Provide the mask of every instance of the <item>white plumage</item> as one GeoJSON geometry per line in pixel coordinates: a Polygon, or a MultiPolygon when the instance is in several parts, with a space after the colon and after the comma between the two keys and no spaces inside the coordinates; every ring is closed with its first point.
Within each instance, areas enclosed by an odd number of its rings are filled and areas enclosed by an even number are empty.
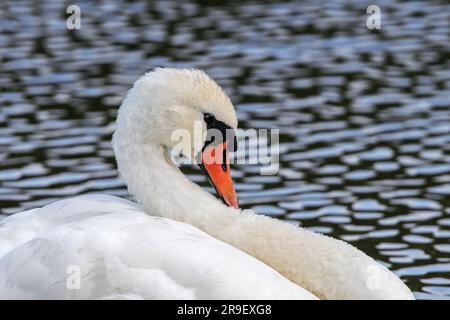
{"type": "Polygon", "coordinates": [[[167,136],[176,128],[184,128],[191,131],[195,120],[201,119],[201,114],[208,112],[235,129],[237,124],[233,105],[217,84],[201,71],[191,70],[157,69],[141,78],[130,91],[120,108],[113,145],[120,173],[139,204],[107,195],[87,195],[59,201],[45,207],[16,214],[0,221],[0,298],[113,299],[314,299],[318,298],[337,299],[413,299],[412,293],[394,274],[357,249],[346,243],[266,217],[228,207],[185,177],[168,159],[168,150],[176,144],[167,136]],[[74,287],[72,282],[78,270],[80,274],[80,288],[74,287]]]}
{"type": "Polygon", "coordinates": [[[314,298],[311,294],[291,282],[256,259],[214,238],[190,225],[169,219],[149,216],[132,202],[107,195],[87,195],[57,202],[42,208],[27,211],[7,219],[0,226],[1,257],[0,298],[6,299],[22,298],[79,299],[126,298],[149,299],[259,299],[276,298],[284,299],[314,298]],[[72,266],[79,267],[81,278],[80,289],[71,287],[72,266]]]}

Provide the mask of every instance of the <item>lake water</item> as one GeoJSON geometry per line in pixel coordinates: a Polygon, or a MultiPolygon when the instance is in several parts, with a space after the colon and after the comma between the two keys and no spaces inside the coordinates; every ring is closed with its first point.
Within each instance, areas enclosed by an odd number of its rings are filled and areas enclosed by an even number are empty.
{"type": "MultiPolygon", "coordinates": [[[[224,5],[217,1],[161,1],[148,5],[123,1],[103,2],[77,1],[81,9],[81,30],[67,30],[65,7],[57,1],[2,1],[0,5],[0,217],[83,193],[106,193],[124,197],[128,196],[122,181],[118,178],[110,142],[116,112],[122,98],[138,77],[155,66],[195,67],[203,69],[222,85],[235,103],[241,128],[276,128],[280,130],[280,171],[274,176],[260,176],[258,165],[239,165],[232,168],[241,206],[347,241],[386,265],[403,279],[419,299],[450,299],[450,5],[442,1],[405,2],[377,1],[382,11],[381,30],[367,30],[366,4],[359,1],[307,1],[282,3],[241,1],[224,5]]],[[[207,180],[195,168],[187,167],[185,171],[195,181],[208,188],[207,180]]]]}

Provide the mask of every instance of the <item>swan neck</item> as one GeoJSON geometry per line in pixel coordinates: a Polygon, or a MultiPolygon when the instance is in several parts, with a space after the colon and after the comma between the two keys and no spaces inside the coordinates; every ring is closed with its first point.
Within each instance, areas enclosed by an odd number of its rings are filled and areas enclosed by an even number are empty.
{"type": "Polygon", "coordinates": [[[190,224],[262,261],[289,279],[322,298],[337,299],[353,299],[357,298],[374,299],[392,298],[396,299],[411,298],[412,294],[402,282],[386,269],[380,269],[372,259],[346,243],[322,236],[267,217],[257,215],[247,210],[241,211],[224,206],[220,201],[187,178],[171,161],[164,147],[151,142],[139,143],[140,139],[125,139],[132,133],[124,131],[120,125],[113,138],[113,145],[119,170],[128,187],[130,192],[143,207],[148,214],[165,217],[190,224]],[[388,280],[382,283],[374,290],[368,290],[366,285],[370,279],[370,273],[366,272],[374,268],[388,280]],[[336,283],[336,287],[330,290],[330,283],[336,283]],[[355,279],[349,278],[350,273],[355,279]]]}
{"type": "Polygon", "coordinates": [[[125,181],[130,193],[148,214],[165,217],[194,225],[209,233],[213,233],[211,229],[226,222],[227,212],[229,208],[222,204],[219,200],[196,184],[189,180],[172,162],[167,150],[162,146],[151,142],[141,146],[137,143],[129,143],[123,148],[117,138],[114,144],[117,162],[120,174],[125,181]]]}

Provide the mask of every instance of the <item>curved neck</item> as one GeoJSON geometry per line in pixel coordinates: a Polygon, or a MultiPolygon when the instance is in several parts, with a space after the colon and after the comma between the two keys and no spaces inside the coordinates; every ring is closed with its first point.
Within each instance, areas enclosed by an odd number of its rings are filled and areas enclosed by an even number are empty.
{"type": "Polygon", "coordinates": [[[162,216],[190,224],[262,261],[292,281],[320,297],[334,299],[399,299],[412,297],[411,292],[399,279],[388,270],[379,266],[375,261],[355,248],[345,243],[280,221],[256,214],[248,210],[241,211],[227,207],[220,201],[184,176],[178,168],[172,164],[165,148],[153,141],[142,129],[142,114],[130,112],[129,105],[122,105],[118,118],[116,131],[113,137],[113,145],[119,170],[128,187],[130,192],[149,214],[162,216]],[[372,283],[373,269],[384,280],[372,288],[368,288],[368,283],[372,283]]]}
{"type": "Polygon", "coordinates": [[[191,224],[209,233],[215,233],[213,229],[230,223],[238,210],[232,209],[226,206],[218,199],[187,178],[171,161],[167,150],[162,146],[152,143],[148,143],[144,146],[138,142],[124,141],[121,137],[120,131],[116,131],[113,142],[119,172],[126,183],[130,193],[145,209],[147,213],[172,219],[191,224]]]}

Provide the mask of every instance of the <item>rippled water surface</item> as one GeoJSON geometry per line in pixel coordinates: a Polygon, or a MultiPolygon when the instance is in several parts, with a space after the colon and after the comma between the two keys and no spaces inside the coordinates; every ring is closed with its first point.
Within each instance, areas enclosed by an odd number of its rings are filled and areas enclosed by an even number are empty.
{"type": "MultiPolygon", "coordinates": [[[[82,30],[67,31],[65,21],[65,6],[57,1],[2,1],[0,5],[0,205],[2,216],[82,193],[100,192],[127,197],[127,191],[118,177],[110,144],[115,114],[122,98],[133,82],[146,71],[157,65],[203,68],[222,85],[236,104],[241,128],[278,128],[280,132],[280,172],[273,176],[261,176],[256,165],[241,165],[234,168],[236,185],[242,206],[348,241],[394,270],[421,299],[450,299],[450,26],[450,5],[443,1],[407,2],[377,1],[382,10],[382,31],[371,31],[366,28],[366,3],[356,1],[308,1],[279,4],[241,1],[231,4],[164,1],[147,4],[122,1],[104,2],[77,1],[81,8],[82,30]]],[[[193,181],[209,187],[204,177],[192,168],[186,168],[193,181]]]]}

